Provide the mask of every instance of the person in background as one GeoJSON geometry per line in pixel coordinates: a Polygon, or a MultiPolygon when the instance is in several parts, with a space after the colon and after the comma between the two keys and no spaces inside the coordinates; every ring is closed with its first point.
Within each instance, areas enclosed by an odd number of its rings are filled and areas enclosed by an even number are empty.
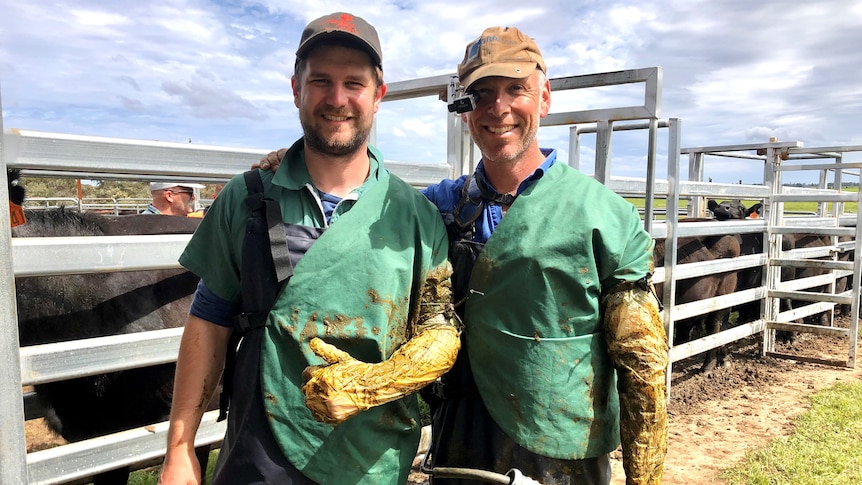
{"type": "Polygon", "coordinates": [[[219,382],[232,333],[242,331],[233,371],[224,376],[233,383],[227,429],[213,478],[213,484],[345,484],[402,485],[407,479],[421,434],[417,392],[453,366],[460,345],[459,330],[452,302],[447,232],[436,209],[424,196],[385,169],[381,153],[367,143],[373,120],[385,92],[380,43],[375,29],[361,18],[339,12],[311,21],[301,34],[291,86],[304,135],[286,152],[280,173],[255,171],[233,178],[221,191],[181,256],[180,263],[201,278],[181,341],[161,484],[200,483],[202,473],[193,455],[194,441],[203,413],[219,382]],[[245,266],[263,255],[258,251],[245,252],[247,223],[265,202],[266,223],[272,212],[282,218],[266,240],[272,251],[281,250],[270,284],[245,266]],[[249,281],[275,294],[275,303],[260,315],[243,311],[249,281]],[[262,194],[251,188],[261,183],[262,194]],[[286,269],[284,279],[274,277],[286,269]]]}
{"type": "Polygon", "coordinates": [[[195,183],[157,182],[151,182],[149,186],[152,197],[152,201],[141,214],[154,214],[180,216],[187,216],[195,210],[196,190],[204,189],[204,185],[195,183]]]}

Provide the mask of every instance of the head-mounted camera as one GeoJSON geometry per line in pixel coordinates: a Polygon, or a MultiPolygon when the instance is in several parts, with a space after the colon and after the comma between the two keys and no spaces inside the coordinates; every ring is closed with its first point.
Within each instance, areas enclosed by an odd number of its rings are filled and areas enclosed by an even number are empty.
{"type": "Polygon", "coordinates": [[[474,110],[478,101],[478,93],[471,91],[464,92],[463,87],[459,85],[458,77],[454,75],[450,77],[447,93],[447,107],[449,112],[453,112],[459,114],[465,113],[474,110]]]}

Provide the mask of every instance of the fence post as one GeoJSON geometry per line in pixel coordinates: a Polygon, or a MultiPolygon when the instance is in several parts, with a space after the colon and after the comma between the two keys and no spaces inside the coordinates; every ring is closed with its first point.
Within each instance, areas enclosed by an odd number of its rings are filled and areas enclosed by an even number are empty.
{"type": "MultiPolygon", "coordinates": [[[[0,207],[0,308],[6,308],[0,314],[0,356],[0,448],[0,484],[27,484],[26,449],[23,400],[21,390],[20,362],[14,275],[12,265],[11,236],[11,225],[8,204],[4,202],[0,207]]],[[[0,167],[6,180],[6,170],[4,136],[2,118],[2,101],[0,101],[0,167]]],[[[0,187],[0,200],[9,200],[8,183],[2,183],[0,187]]]]}
{"type": "MultiPolygon", "coordinates": [[[[668,152],[667,175],[668,187],[667,192],[665,225],[666,223],[665,256],[665,277],[663,285],[664,324],[668,340],[669,353],[673,347],[675,294],[677,281],[673,273],[677,261],[678,241],[678,219],[676,215],[679,211],[679,162],[681,146],[681,118],[669,118],[668,123],[668,152]]],[[[668,402],[670,399],[672,372],[672,363],[669,358],[665,376],[668,402]]]]}

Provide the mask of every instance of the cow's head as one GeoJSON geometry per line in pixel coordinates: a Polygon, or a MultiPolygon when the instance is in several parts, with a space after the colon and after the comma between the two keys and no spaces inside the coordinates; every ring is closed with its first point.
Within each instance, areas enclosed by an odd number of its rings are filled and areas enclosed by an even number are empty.
{"type": "Polygon", "coordinates": [[[22,205],[25,198],[25,190],[20,181],[20,169],[7,169],[7,179],[9,194],[9,201],[17,205],[22,205]]]}
{"type": "Polygon", "coordinates": [[[743,205],[740,200],[724,201],[719,203],[711,199],[708,202],[708,207],[713,213],[716,220],[744,219],[753,215],[751,214],[759,214],[762,207],[762,203],[757,203],[748,208],[743,205]]]}
{"type": "Polygon", "coordinates": [[[25,189],[20,183],[20,170],[16,169],[7,169],[7,180],[9,196],[10,223],[12,227],[23,225],[26,221],[25,215],[22,207],[25,197],[25,189]]]}

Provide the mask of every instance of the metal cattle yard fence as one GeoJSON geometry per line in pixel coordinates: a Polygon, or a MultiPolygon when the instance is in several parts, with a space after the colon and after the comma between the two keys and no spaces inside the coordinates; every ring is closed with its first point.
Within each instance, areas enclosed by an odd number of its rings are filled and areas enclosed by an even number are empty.
{"type": "MultiPolygon", "coordinates": [[[[569,126],[569,165],[581,167],[582,134],[595,134],[594,177],[622,195],[644,199],[644,226],[655,238],[667,238],[665,261],[675,261],[678,237],[760,231],[770,236],[762,254],[722,261],[658,267],[653,281],[664,281],[664,320],[670,335],[676,320],[747,301],[762,301],[762,319],[670,349],[672,362],[756,333],[764,334],[764,350],[771,351],[769,334],[776,329],[822,331],[787,323],[799,316],[778,313],[777,299],[789,296],[826,299],[821,308],[844,302],[852,305],[854,320],[858,317],[859,261],[818,261],[809,253],[802,259],[781,253],[780,238],[789,231],[816,231],[830,236],[853,235],[856,242],[842,248],[858,252],[857,220],[835,210],[852,197],[826,188],[801,193],[781,186],[781,172],[791,169],[787,161],[804,155],[835,159],[834,168],[819,164],[817,170],[859,170],[861,163],[844,163],[840,155],[862,147],[803,150],[800,143],[772,142],[767,144],[681,149],[681,120],[660,120],[662,68],[650,68],[550,79],[554,91],[625,85],[643,86],[643,103],[633,106],[553,113],[543,120],[542,127],[569,126]],[[721,297],[676,306],[673,288],[691,277],[761,265],[766,271],[762,287],[721,297]],[[679,226],[676,218],[661,221],[656,215],[680,213],[680,200],[689,200],[688,215],[697,215],[706,197],[765,200],[766,216],[756,221],[701,223],[679,226]],[[758,186],[702,183],[703,156],[738,154],[763,150],[764,184],[758,186]],[[831,270],[831,280],[850,273],[854,280],[849,294],[811,297],[802,294],[802,287],[781,287],[779,265],[816,264],[831,270]],[[644,178],[611,177],[611,149],[614,132],[647,130],[644,178]],[[781,204],[795,197],[833,204],[831,213],[823,212],[798,224],[783,217],[781,204]],[[658,129],[667,130],[667,180],[657,180],[658,129]],[[680,155],[690,155],[689,181],[679,182],[680,155]],[[655,202],[665,199],[666,211],[655,208],[655,202]]],[[[167,422],[26,454],[24,430],[25,410],[22,386],[175,361],[182,328],[19,348],[14,288],[15,276],[174,268],[189,235],[68,238],[10,238],[8,213],[0,210],[0,306],[6,310],[0,316],[0,434],[0,483],[63,483],[122,466],[144,462],[163,456],[167,422]]],[[[18,129],[4,131],[0,117],[0,168],[21,168],[25,175],[104,179],[196,181],[202,183],[222,183],[257,162],[270,149],[246,149],[38,132],[18,129]]],[[[387,167],[417,188],[472,171],[480,158],[459,116],[446,115],[446,163],[430,164],[387,162],[387,167]]],[[[431,96],[447,99],[452,75],[390,83],[385,102],[431,96]]],[[[224,433],[224,423],[216,423],[215,412],[206,414],[195,444],[219,443],[224,433]]],[[[855,365],[855,326],[844,333],[853,343],[846,365],[855,365]]],[[[4,183],[0,195],[8,199],[4,183]]]]}
{"type": "MultiPolygon", "coordinates": [[[[47,210],[62,207],[83,212],[94,212],[103,214],[124,215],[141,213],[147,208],[152,199],[148,198],[85,198],[79,199],[72,197],[28,197],[23,208],[31,210],[47,210]]],[[[212,203],[212,199],[203,200],[197,199],[203,208],[212,203]]]]}
{"type": "MultiPolygon", "coordinates": [[[[759,317],[697,340],[671,347],[670,357],[671,363],[756,334],[762,334],[762,353],[768,355],[843,367],[855,367],[858,336],[860,262],[855,256],[861,249],[858,181],[862,162],[848,159],[862,151],[862,146],[806,148],[799,142],[780,142],[772,140],[767,143],[680,149],[680,153],[689,155],[689,181],[669,185],[667,211],[675,210],[680,199],[689,200],[688,216],[700,217],[706,216],[706,199],[763,201],[763,214],[755,220],[748,220],[679,224],[675,219],[666,223],[666,236],[675,240],[685,236],[732,234],[761,234],[763,247],[755,254],[742,255],[730,261],[726,259],[665,267],[663,276],[658,270],[655,279],[664,281],[671,289],[665,292],[665,322],[671,335],[675,322],[711,311],[730,308],[753,302],[760,303],[759,317]],[[763,278],[758,286],[714,298],[678,305],[671,300],[676,285],[686,285],[685,279],[709,273],[744,270],[758,267],[763,278]],[[776,353],[775,331],[789,331],[845,338],[847,343],[846,358],[838,357],[826,358],[776,353]],[[733,158],[763,164],[763,183],[754,185],[703,183],[703,163],[710,157],[722,159],[733,158]],[[781,239],[801,235],[812,235],[824,238],[821,246],[805,248],[786,247],[781,239]],[[782,174],[813,172],[814,187],[801,187],[782,184],[782,174]],[[819,268],[821,274],[800,279],[782,276],[787,268],[819,268]],[[848,329],[833,325],[836,305],[850,306],[848,329]],[[816,203],[818,210],[810,214],[783,210],[786,202],[816,203]],[[824,326],[793,322],[828,311],[830,326],[824,326]],[[836,292],[836,283],[843,278],[850,278],[849,288],[836,292]],[[856,213],[845,212],[844,207],[848,203],[857,203],[856,213]],[[796,303],[791,311],[781,303],[790,300],[796,303]]],[[[669,179],[678,179],[678,166],[669,168],[669,179]]],[[[669,248],[666,260],[673,260],[669,248]]],[[[678,246],[668,244],[675,251],[678,246]]]]}

